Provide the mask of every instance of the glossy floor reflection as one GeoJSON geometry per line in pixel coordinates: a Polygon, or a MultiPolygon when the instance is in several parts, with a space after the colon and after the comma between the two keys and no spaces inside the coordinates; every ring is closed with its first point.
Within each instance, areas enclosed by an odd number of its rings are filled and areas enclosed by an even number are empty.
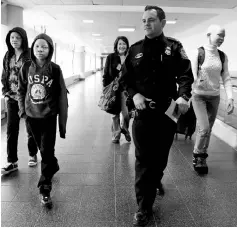
{"type": "MultiPolygon", "coordinates": [[[[47,210],[40,205],[38,190],[36,186],[39,177],[40,165],[34,168],[27,167],[28,155],[26,143],[25,123],[21,123],[19,142],[19,170],[7,176],[1,176],[1,226],[22,226],[26,227],[37,226],[68,226],[100,226],[104,227],[109,226],[132,226],[133,213],[137,210],[134,189],[134,147],[133,142],[127,143],[123,135],[119,145],[111,144],[111,134],[110,129],[111,119],[110,115],[100,111],[97,105],[101,89],[101,74],[98,73],[69,88],[69,116],[66,140],[57,137],[56,148],[56,153],[60,166],[60,170],[53,179],[52,197],[54,204],[52,210],[47,210]]],[[[180,135],[174,143],[170,153],[169,162],[163,180],[166,193],[163,198],[158,196],[155,203],[153,219],[148,226],[190,226],[237,226],[237,152],[212,135],[210,146],[208,162],[209,168],[209,175],[200,178],[192,169],[192,156],[193,140],[186,140],[180,135]]],[[[6,124],[1,127],[1,163],[6,162],[6,124]]]]}

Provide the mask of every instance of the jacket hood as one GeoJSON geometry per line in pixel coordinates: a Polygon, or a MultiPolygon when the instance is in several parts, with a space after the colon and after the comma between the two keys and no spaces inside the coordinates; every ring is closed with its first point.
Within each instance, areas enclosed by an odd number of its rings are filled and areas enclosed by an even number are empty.
{"type": "Polygon", "coordinates": [[[36,40],[41,39],[47,40],[46,41],[49,45],[49,54],[46,60],[46,63],[49,63],[51,60],[53,55],[54,49],[53,41],[52,40],[47,34],[43,33],[42,33],[38,35],[37,35],[34,40],[31,46],[31,53],[30,51],[32,61],[35,63],[36,63],[36,58],[34,54],[33,48],[36,41],[36,40]]]}
{"type": "Polygon", "coordinates": [[[7,36],[6,37],[6,42],[8,49],[9,52],[12,53],[14,52],[14,48],[12,46],[10,42],[10,36],[12,32],[16,32],[17,33],[21,36],[22,40],[22,46],[23,52],[28,51],[28,40],[26,31],[22,28],[18,27],[16,27],[14,28],[8,32],[7,36]]]}

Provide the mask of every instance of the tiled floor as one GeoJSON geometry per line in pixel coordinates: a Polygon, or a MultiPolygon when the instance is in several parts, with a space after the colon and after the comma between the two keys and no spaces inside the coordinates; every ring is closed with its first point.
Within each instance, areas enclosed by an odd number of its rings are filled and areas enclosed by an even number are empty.
{"type": "MultiPolygon", "coordinates": [[[[22,121],[19,139],[19,171],[1,177],[1,226],[112,226],[132,226],[133,215],[136,210],[136,203],[134,189],[134,144],[126,142],[123,135],[119,145],[112,145],[110,127],[111,119],[110,115],[100,111],[97,105],[101,88],[101,76],[98,72],[97,75],[90,76],[84,81],[70,87],[69,102],[69,116],[66,139],[57,138],[56,153],[60,166],[60,170],[53,179],[53,186],[52,197],[54,204],[51,210],[42,208],[40,204],[38,190],[36,186],[40,171],[40,165],[34,168],[28,167],[27,163],[28,159],[25,128],[22,121]]],[[[174,143],[170,153],[169,162],[163,180],[166,192],[164,197],[157,197],[154,207],[154,217],[148,226],[194,226],[237,226],[237,152],[212,135],[210,146],[208,162],[209,168],[209,175],[200,178],[192,169],[192,154],[193,140],[186,140],[180,135],[174,143]]],[[[1,164],[6,160],[6,124],[1,127],[1,164]]]]}

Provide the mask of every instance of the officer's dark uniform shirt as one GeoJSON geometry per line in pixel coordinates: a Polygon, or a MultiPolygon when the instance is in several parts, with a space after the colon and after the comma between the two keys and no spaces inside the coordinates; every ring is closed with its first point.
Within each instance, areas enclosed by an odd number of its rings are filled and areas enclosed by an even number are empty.
{"type": "Polygon", "coordinates": [[[193,82],[193,76],[191,68],[191,64],[180,42],[172,38],[165,37],[163,33],[159,36],[152,39],[146,38],[137,42],[131,46],[123,68],[123,78],[121,82],[124,87],[132,98],[137,93],[138,93],[159,103],[159,108],[167,109],[171,97],[175,100],[180,96],[184,96],[191,97],[191,85],[193,82]],[[176,82],[178,85],[178,92],[176,82]]]}

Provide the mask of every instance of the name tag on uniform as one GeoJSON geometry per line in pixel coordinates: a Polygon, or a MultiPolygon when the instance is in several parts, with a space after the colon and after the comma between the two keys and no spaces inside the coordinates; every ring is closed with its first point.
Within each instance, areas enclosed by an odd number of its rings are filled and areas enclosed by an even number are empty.
{"type": "Polygon", "coordinates": [[[116,69],[120,71],[121,69],[121,64],[118,64],[116,69]]]}
{"type": "Polygon", "coordinates": [[[167,45],[165,52],[166,55],[171,55],[171,48],[168,46],[167,45]]]}
{"type": "Polygon", "coordinates": [[[139,53],[134,57],[137,59],[142,57],[143,55],[143,53],[139,53]]]}

